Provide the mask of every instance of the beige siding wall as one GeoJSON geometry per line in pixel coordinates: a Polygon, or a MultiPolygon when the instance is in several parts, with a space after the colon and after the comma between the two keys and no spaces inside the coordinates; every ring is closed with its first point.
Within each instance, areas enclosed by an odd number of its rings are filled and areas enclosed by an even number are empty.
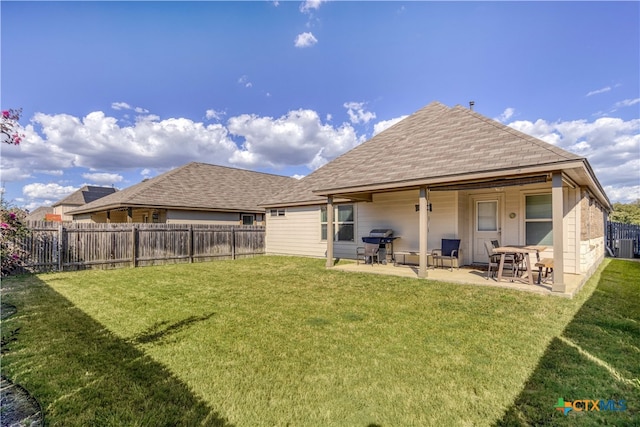
{"type": "MultiPolygon", "coordinates": [[[[271,216],[267,214],[266,221],[266,253],[270,254],[326,257],[326,242],[321,240],[320,215],[320,205],[315,206],[289,207],[285,209],[285,216],[271,216]]],[[[336,251],[334,255],[340,257],[344,255],[336,251]]]]}
{"type": "Polygon", "coordinates": [[[57,215],[61,215],[61,220],[64,221],[71,221],[73,220],[73,216],[66,214],[70,211],[79,207],[77,206],[58,205],[53,208],[53,213],[57,215]]]}

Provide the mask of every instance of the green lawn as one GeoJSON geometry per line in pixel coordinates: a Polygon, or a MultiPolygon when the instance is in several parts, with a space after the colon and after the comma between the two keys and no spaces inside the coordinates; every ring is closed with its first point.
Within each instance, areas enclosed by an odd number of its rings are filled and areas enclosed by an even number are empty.
{"type": "Polygon", "coordinates": [[[600,423],[615,415],[618,425],[634,422],[640,402],[638,381],[639,353],[638,318],[640,263],[608,260],[574,300],[499,289],[325,270],[323,260],[282,257],[262,257],[243,260],[104,271],[90,271],[18,277],[2,281],[3,302],[14,304],[19,312],[2,323],[2,335],[18,338],[3,347],[2,372],[26,388],[40,401],[49,425],[130,425],[311,426],[524,425],[540,423],[569,423],[588,418],[590,413],[564,416],[552,407],[561,396],[567,400],[582,398],[627,399],[627,412],[595,414],[600,423]],[[607,364],[620,378],[587,357],[567,341],[607,364]]]}

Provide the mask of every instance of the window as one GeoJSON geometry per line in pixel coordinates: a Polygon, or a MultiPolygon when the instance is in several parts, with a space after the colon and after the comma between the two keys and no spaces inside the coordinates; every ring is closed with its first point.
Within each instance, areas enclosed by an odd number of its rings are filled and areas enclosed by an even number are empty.
{"type": "Polygon", "coordinates": [[[254,225],[255,216],[251,214],[242,214],[242,225],[254,225]]]}
{"type": "Polygon", "coordinates": [[[477,231],[498,231],[497,211],[498,201],[478,201],[477,204],[477,231]]]}
{"type": "MultiPolygon", "coordinates": [[[[334,241],[354,241],[355,230],[354,211],[354,205],[350,204],[346,204],[344,205],[338,205],[334,207],[334,230],[335,232],[334,241]]],[[[327,213],[326,206],[321,206],[321,240],[327,240],[327,213]]]]}
{"type": "Polygon", "coordinates": [[[542,195],[529,195],[525,196],[525,243],[528,245],[553,245],[552,224],[552,199],[551,194],[544,194],[542,195]]]}
{"type": "Polygon", "coordinates": [[[285,215],[285,209],[270,209],[270,216],[273,217],[284,217],[285,215]]]}

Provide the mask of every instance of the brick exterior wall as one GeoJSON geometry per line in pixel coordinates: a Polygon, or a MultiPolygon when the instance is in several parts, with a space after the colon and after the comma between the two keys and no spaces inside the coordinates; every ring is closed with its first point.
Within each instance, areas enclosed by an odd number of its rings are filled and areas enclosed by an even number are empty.
{"type": "Polygon", "coordinates": [[[581,241],[586,241],[597,238],[604,237],[605,233],[604,225],[605,219],[605,213],[603,208],[599,204],[594,202],[590,204],[589,197],[583,197],[580,202],[581,212],[581,227],[580,229],[581,241]]]}

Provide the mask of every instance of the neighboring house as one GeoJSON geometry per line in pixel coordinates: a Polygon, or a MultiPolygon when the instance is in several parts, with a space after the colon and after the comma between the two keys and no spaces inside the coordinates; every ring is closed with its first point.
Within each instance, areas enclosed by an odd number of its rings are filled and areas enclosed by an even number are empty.
{"type": "Polygon", "coordinates": [[[32,222],[45,221],[47,220],[47,216],[53,214],[53,207],[43,206],[37,208],[28,214],[25,218],[25,222],[32,222]]]}
{"type": "Polygon", "coordinates": [[[553,258],[555,266],[553,291],[564,291],[563,275],[572,273],[590,276],[605,255],[604,227],[611,204],[586,159],[513,129],[461,106],[450,107],[434,102],[317,170],[263,204],[268,210],[266,237],[266,253],[327,257],[327,266],[332,266],[334,258],[354,258],[357,248],[372,229],[389,228],[399,237],[394,244],[394,250],[418,251],[418,276],[427,277],[427,253],[439,247],[442,238],[460,238],[464,264],[486,263],[488,259],[483,242],[494,239],[509,245],[545,245],[549,249],[541,256],[553,258]],[[327,242],[327,235],[335,237],[327,242]]]}
{"type": "Polygon", "coordinates": [[[259,203],[285,188],[296,179],[287,177],[221,166],[192,162],[153,178],[149,179],[79,208],[71,212],[76,222],[110,223],[170,223],[174,224],[191,223],[230,225],[258,225],[264,223],[264,209],[259,203]]]}
{"type": "Polygon", "coordinates": [[[52,205],[54,215],[59,215],[61,221],[71,221],[73,218],[68,212],[77,208],[119,191],[112,187],[84,186],[65,198],[57,202],[52,205]]]}

